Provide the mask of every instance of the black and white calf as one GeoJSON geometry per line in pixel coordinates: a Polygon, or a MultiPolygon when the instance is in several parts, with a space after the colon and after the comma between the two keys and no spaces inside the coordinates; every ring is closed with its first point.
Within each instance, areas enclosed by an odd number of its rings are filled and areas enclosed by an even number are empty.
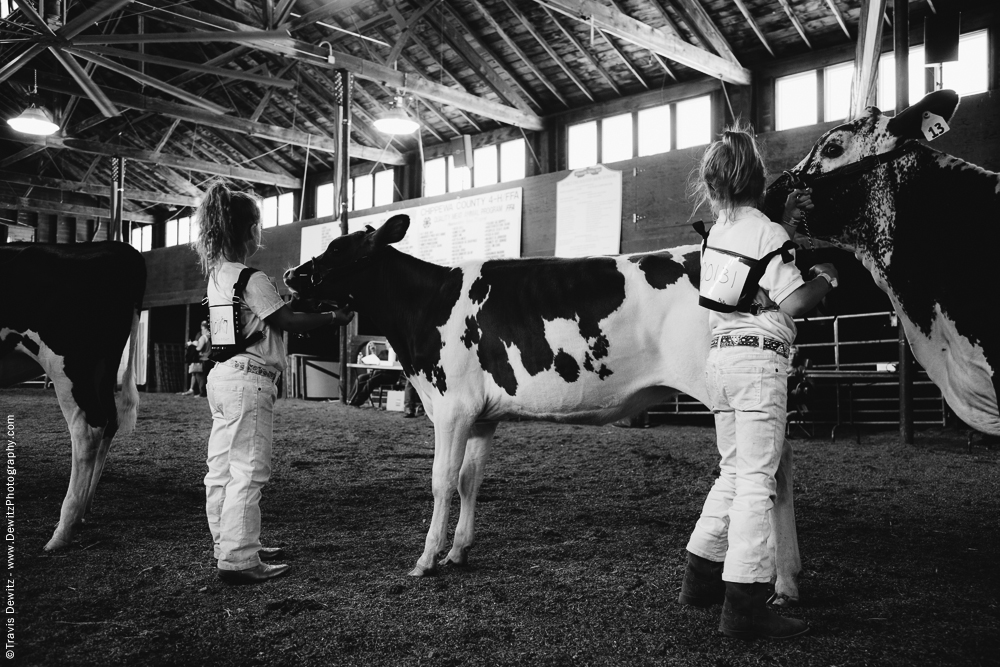
{"type": "MultiPolygon", "coordinates": [[[[498,420],[521,418],[602,425],[640,411],[680,391],[707,402],[704,370],[709,348],[708,312],[698,305],[699,247],[693,246],[636,255],[574,259],[542,258],[470,262],[451,269],[425,262],[389,247],[404,237],[410,219],[397,214],[376,231],[370,228],[333,240],[323,255],[285,273],[285,283],[300,295],[343,303],[348,299],[383,330],[436,426],[433,477],[434,512],[423,552],[411,574],[419,576],[433,572],[446,543],[449,506],[454,490],[460,491],[461,509],[453,545],[442,563],[465,563],[474,540],[474,506],[498,420]]],[[[777,592],[792,602],[798,598],[796,578],[800,568],[791,492],[791,452],[785,447],[774,514],[778,569],[777,592]]]]}
{"type": "Polygon", "coordinates": [[[814,208],[799,231],[853,251],[892,300],[914,354],[957,415],[972,427],[989,434],[1000,435],[1000,415],[997,398],[1000,393],[1000,316],[995,306],[997,251],[1000,246],[1000,175],[922,145],[918,140],[940,134],[955,112],[960,98],[952,91],[936,91],[893,118],[870,106],[866,116],[829,130],[798,165],[769,188],[765,209],[775,214],[796,181],[811,187],[814,208]]]}
{"type": "Polygon", "coordinates": [[[0,248],[0,386],[9,386],[45,374],[50,377],[70,432],[72,444],[72,466],[69,487],[61,509],[60,520],[45,550],[67,547],[91,503],[114,435],[131,431],[135,426],[138,398],[133,371],[135,342],[146,279],[144,258],[137,250],[121,242],[72,244],[11,244],[0,248]],[[131,338],[133,342],[122,381],[122,390],[116,407],[115,392],[118,371],[124,348],[131,338]]]}

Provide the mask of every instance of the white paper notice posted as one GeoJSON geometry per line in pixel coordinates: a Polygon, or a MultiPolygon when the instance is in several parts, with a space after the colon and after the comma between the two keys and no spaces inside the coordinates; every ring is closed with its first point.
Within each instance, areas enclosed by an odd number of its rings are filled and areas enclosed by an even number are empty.
{"type": "Polygon", "coordinates": [[[564,179],[557,183],[557,203],[555,256],[560,257],[579,257],[595,255],[614,255],[620,253],[622,194],[622,175],[620,171],[608,169],[601,164],[573,171],[564,179]]]}
{"type": "MultiPolygon", "coordinates": [[[[438,265],[453,266],[465,261],[511,258],[521,257],[522,188],[518,187],[450,200],[416,207],[399,209],[366,216],[348,217],[348,233],[363,230],[367,224],[377,229],[390,218],[399,214],[407,214],[411,220],[405,238],[392,246],[401,251],[438,265]]],[[[300,261],[305,262],[325,251],[330,241],[340,235],[340,222],[334,222],[302,228],[300,261]]]]}

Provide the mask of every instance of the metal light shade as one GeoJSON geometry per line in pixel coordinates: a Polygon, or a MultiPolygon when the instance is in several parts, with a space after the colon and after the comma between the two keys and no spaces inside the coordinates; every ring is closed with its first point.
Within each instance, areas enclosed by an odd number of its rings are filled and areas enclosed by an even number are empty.
{"type": "Polygon", "coordinates": [[[378,118],[374,121],[375,128],[384,133],[394,135],[410,134],[417,130],[419,125],[416,121],[412,119],[402,106],[401,101],[397,98],[396,106],[380,114],[378,118]]]}
{"type": "Polygon", "coordinates": [[[32,105],[27,108],[17,117],[8,119],[7,123],[15,130],[23,133],[35,135],[49,135],[55,132],[59,129],[58,125],[53,122],[45,110],[32,105]]]}

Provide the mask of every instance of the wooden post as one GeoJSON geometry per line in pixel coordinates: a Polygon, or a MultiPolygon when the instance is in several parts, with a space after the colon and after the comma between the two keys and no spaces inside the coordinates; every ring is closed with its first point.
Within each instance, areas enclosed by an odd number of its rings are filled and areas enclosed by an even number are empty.
{"type": "MultiPolygon", "coordinates": [[[[350,140],[352,96],[352,78],[348,70],[341,68],[338,72],[341,83],[341,138],[338,157],[340,164],[340,226],[342,235],[346,235],[348,231],[348,207],[349,203],[347,197],[350,174],[350,161],[348,151],[350,140]]],[[[347,326],[342,326],[340,330],[340,373],[339,390],[341,403],[346,405],[349,388],[347,384],[348,356],[347,326]]]]}
{"type": "MultiPolygon", "coordinates": [[[[899,114],[908,106],[909,94],[908,68],[909,34],[908,0],[893,0],[894,14],[893,19],[896,86],[896,99],[895,114],[899,114]]],[[[912,407],[914,363],[901,319],[897,322],[899,346],[899,358],[898,367],[900,383],[899,404],[900,436],[904,444],[913,444],[913,411],[912,407]]]]}

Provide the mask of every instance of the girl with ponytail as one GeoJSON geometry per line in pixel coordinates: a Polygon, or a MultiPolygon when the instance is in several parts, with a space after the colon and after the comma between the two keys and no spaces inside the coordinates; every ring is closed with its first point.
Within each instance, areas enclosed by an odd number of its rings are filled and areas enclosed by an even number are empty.
{"type": "MultiPolygon", "coordinates": [[[[249,275],[239,300],[241,333],[246,342],[256,341],[249,345],[237,346],[238,354],[216,364],[208,375],[207,395],[214,422],[208,445],[206,488],[206,511],[220,578],[229,584],[258,583],[286,573],[290,566],[262,563],[281,556],[281,549],[260,546],[260,500],[262,487],[269,479],[277,377],[286,368],[283,332],[304,333],[328,324],[347,324],[354,316],[347,310],[319,313],[295,312],[284,302],[267,276],[258,270],[245,274],[247,260],[261,248],[260,208],[254,195],[232,190],[220,181],[210,187],[196,213],[197,232],[193,244],[208,282],[208,304],[232,307],[236,284],[249,275]]],[[[230,332],[212,331],[213,339],[230,332]]]]}
{"type": "MultiPolygon", "coordinates": [[[[726,129],[720,139],[706,148],[693,190],[697,206],[707,203],[717,218],[703,244],[700,303],[707,307],[711,334],[706,381],[717,430],[717,444],[721,455],[720,474],[710,491],[687,547],[688,562],[679,599],[682,604],[701,606],[723,603],[720,631],[731,637],[785,639],[806,633],[806,622],[777,615],[766,606],[775,572],[769,548],[770,518],[785,430],[789,352],[797,331],[792,317],[804,315],[837,285],[837,271],[830,263],[811,267],[812,280],[806,281],[794,265],[788,228],[765,217],[757,208],[763,197],[767,174],[759,146],[750,128],[739,126],[726,129]]],[[[786,203],[784,223],[794,224],[811,205],[807,192],[793,192],[786,203]]]]}

